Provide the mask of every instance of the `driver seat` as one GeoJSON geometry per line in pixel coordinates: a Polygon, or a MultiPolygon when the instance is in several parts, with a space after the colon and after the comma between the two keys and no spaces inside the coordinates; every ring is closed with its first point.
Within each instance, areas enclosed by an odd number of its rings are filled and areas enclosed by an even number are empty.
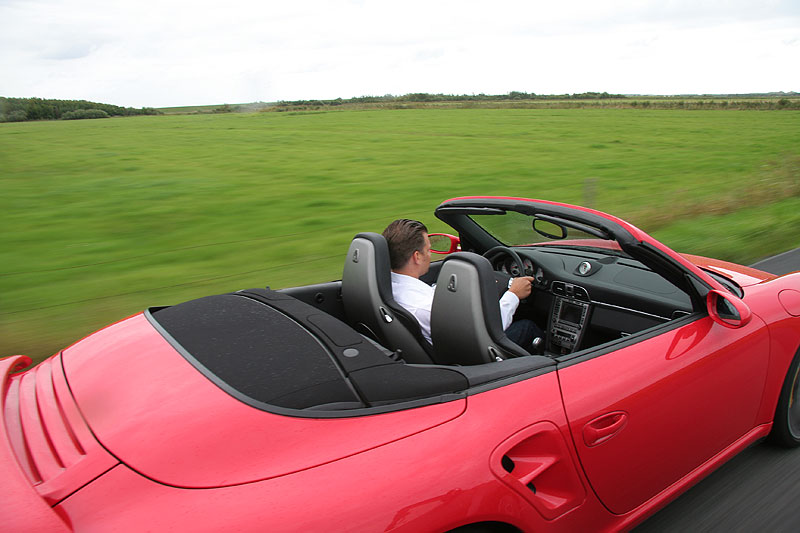
{"type": "Polygon", "coordinates": [[[422,335],[420,327],[415,317],[395,301],[392,294],[390,261],[388,246],[384,237],[378,233],[364,233],[356,234],[350,245],[345,262],[342,279],[342,298],[347,321],[359,332],[367,335],[391,350],[400,352],[400,356],[408,363],[423,364],[433,364],[432,348],[422,335]]]}
{"type": "Polygon", "coordinates": [[[431,331],[435,363],[446,365],[470,365],[483,364],[505,359],[530,355],[526,350],[509,339],[503,329],[494,271],[486,258],[471,252],[459,252],[448,256],[443,262],[434,295],[431,313],[431,331]]]}

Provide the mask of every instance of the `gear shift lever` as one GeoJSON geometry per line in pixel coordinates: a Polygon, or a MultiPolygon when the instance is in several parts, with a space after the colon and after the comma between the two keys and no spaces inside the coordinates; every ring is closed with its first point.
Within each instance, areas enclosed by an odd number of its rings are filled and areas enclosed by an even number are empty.
{"type": "Polygon", "coordinates": [[[541,337],[535,337],[531,344],[532,348],[531,349],[531,353],[535,355],[539,355],[543,354],[544,343],[544,339],[541,337]]]}

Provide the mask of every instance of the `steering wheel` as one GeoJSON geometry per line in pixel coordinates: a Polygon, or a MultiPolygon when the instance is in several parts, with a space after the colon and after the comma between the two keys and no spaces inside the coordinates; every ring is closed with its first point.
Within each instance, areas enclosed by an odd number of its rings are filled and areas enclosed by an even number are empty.
{"type": "Polygon", "coordinates": [[[493,261],[500,257],[507,256],[513,261],[519,273],[516,277],[501,271],[495,270],[495,279],[500,298],[510,285],[510,279],[512,278],[526,275],[523,261],[517,252],[506,246],[500,245],[489,249],[482,256],[486,258],[494,265],[493,261]]]}
{"type": "Polygon", "coordinates": [[[525,270],[523,262],[521,258],[517,252],[506,246],[500,245],[489,249],[482,255],[491,262],[498,257],[507,256],[511,258],[517,267],[520,276],[525,275],[525,270]]]}

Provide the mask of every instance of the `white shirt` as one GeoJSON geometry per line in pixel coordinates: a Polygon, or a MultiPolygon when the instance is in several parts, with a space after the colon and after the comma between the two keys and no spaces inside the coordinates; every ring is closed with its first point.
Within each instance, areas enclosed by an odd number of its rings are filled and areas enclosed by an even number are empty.
{"type": "MultiPolygon", "coordinates": [[[[431,343],[431,334],[430,317],[435,288],[416,278],[407,275],[391,272],[392,293],[395,301],[415,317],[419,324],[424,338],[431,343]]],[[[519,298],[510,291],[506,291],[499,302],[503,329],[507,329],[513,320],[513,316],[519,304],[519,298]]]]}

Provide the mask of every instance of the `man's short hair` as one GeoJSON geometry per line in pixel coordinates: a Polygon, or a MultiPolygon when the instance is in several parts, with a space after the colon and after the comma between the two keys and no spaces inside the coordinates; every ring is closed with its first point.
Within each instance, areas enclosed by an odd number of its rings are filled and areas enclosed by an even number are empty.
{"type": "Polygon", "coordinates": [[[393,269],[399,269],[406,265],[415,251],[423,251],[425,243],[424,236],[428,231],[425,225],[419,221],[407,219],[399,219],[394,221],[386,227],[382,234],[387,242],[389,250],[391,267],[393,269]]]}

